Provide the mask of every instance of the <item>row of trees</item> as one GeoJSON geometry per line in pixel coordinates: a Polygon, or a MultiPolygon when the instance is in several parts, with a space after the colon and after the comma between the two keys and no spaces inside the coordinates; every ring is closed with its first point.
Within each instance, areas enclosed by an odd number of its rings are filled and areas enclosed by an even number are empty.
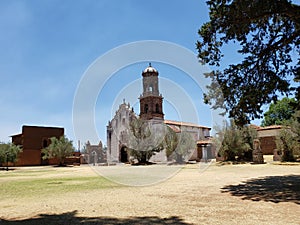
{"type": "MultiPolygon", "coordinates": [[[[283,98],[282,100],[270,105],[269,110],[264,115],[264,119],[262,122],[262,126],[277,125],[282,125],[282,129],[276,138],[276,146],[278,151],[282,156],[282,161],[294,161],[296,156],[300,156],[300,111],[294,111],[293,104],[296,99],[283,98]]],[[[257,137],[257,130],[248,125],[242,126],[236,125],[233,119],[229,121],[231,123],[226,122],[223,128],[216,128],[216,135],[213,140],[215,145],[218,150],[218,154],[226,160],[243,160],[250,161],[252,160],[253,142],[257,137]]]]}
{"type": "Polygon", "coordinates": [[[183,163],[188,155],[195,149],[196,143],[191,134],[187,132],[183,131],[178,134],[173,130],[169,127],[161,123],[152,123],[148,121],[137,118],[134,118],[129,126],[128,143],[128,149],[129,155],[137,159],[140,164],[146,164],[151,157],[164,149],[166,150],[166,155],[169,160],[174,160],[179,163],[183,163]]]}
{"type": "Polygon", "coordinates": [[[9,162],[13,163],[17,161],[17,158],[19,154],[22,150],[20,146],[15,145],[12,143],[0,143],[0,164],[6,166],[6,170],[8,170],[8,166],[9,162]]]}

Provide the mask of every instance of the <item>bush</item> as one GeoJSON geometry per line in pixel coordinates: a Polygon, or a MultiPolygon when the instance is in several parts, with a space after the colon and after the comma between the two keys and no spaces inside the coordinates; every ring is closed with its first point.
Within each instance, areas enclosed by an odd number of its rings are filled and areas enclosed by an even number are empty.
{"type": "Polygon", "coordinates": [[[225,161],[243,160],[248,161],[252,161],[253,139],[257,138],[257,134],[256,130],[248,126],[245,126],[241,128],[236,125],[232,119],[228,125],[227,121],[225,125],[222,129],[218,129],[217,135],[213,138],[213,142],[216,146],[219,155],[223,157],[225,161]]]}
{"type": "Polygon", "coordinates": [[[295,161],[295,155],[300,155],[300,120],[299,122],[300,116],[300,110],[293,115],[293,117],[289,123],[289,127],[287,127],[281,131],[279,135],[276,139],[276,146],[278,150],[282,152],[282,161],[295,161]]]}

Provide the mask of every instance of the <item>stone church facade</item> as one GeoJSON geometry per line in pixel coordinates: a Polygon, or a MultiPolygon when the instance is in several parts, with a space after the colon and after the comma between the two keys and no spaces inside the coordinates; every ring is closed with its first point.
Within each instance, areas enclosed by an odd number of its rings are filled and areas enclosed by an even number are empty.
{"type": "Polygon", "coordinates": [[[129,128],[129,124],[132,120],[136,116],[132,108],[130,108],[130,103],[126,104],[125,99],[121,105],[120,105],[118,110],[116,112],[114,118],[110,121],[109,122],[107,126],[107,160],[109,163],[120,162],[128,162],[128,158],[126,150],[126,148],[128,145],[128,134],[127,132],[129,128]]]}
{"type": "MultiPolygon", "coordinates": [[[[194,124],[175,121],[165,120],[163,110],[163,98],[159,91],[159,84],[158,71],[150,64],[142,73],[142,77],[143,93],[139,96],[140,108],[140,113],[138,117],[130,106],[130,104],[123,101],[112,120],[108,122],[107,129],[107,159],[108,163],[126,163],[130,161],[130,158],[127,152],[127,148],[129,144],[129,128],[132,120],[138,118],[145,120],[153,126],[161,124],[169,127],[178,134],[182,132],[189,132],[193,137],[195,141],[195,148],[187,160],[200,160],[202,156],[208,154],[203,154],[208,148],[202,146],[202,148],[197,147],[197,141],[201,140],[208,143],[211,128],[194,124]]],[[[151,157],[150,161],[157,162],[163,162],[167,161],[165,150],[164,150],[151,157]]]]}

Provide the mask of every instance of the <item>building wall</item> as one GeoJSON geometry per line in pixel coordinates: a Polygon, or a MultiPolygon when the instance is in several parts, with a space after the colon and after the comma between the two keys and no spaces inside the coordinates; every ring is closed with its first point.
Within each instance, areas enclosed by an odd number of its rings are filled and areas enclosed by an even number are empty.
{"type": "Polygon", "coordinates": [[[263,127],[258,129],[258,138],[260,139],[261,145],[261,149],[264,155],[273,155],[274,151],[276,148],[276,135],[277,137],[282,129],[282,127],[280,126],[272,126],[268,127],[263,127]]]}
{"type": "Polygon", "coordinates": [[[120,156],[120,151],[122,147],[127,147],[128,143],[128,133],[129,125],[132,119],[135,115],[133,111],[130,107],[130,106],[129,102],[127,105],[124,101],[119,107],[114,117],[109,123],[107,127],[107,160],[109,163],[114,162],[119,162],[120,160],[121,154],[120,156]]]}
{"type": "Polygon", "coordinates": [[[48,127],[26,126],[23,126],[22,130],[23,142],[23,148],[25,149],[29,149],[40,150],[43,148],[44,140],[49,146],[50,142],[49,139],[52,137],[56,137],[58,138],[64,135],[64,128],[48,127]]]}
{"type": "Polygon", "coordinates": [[[103,151],[103,146],[101,140],[98,145],[91,145],[89,141],[86,144],[86,151],[84,155],[85,155],[85,163],[102,163],[107,161],[106,156],[106,152],[103,151]]]}
{"type": "Polygon", "coordinates": [[[18,166],[24,166],[39,165],[52,164],[52,163],[56,164],[57,160],[56,159],[50,160],[42,160],[42,156],[41,149],[47,147],[50,143],[50,137],[56,137],[58,138],[64,135],[64,128],[50,127],[28,126],[22,126],[22,133],[17,135],[12,135],[12,142],[17,145],[22,145],[22,153],[18,156],[18,160],[15,165],[18,166]]]}
{"type": "Polygon", "coordinates": [[[17,166],[36,165],[41,165],[41,152],[40,150],[32,149],[23,149],[23,150],[18,157],[18,161],[14,164],[17,166]]]}
{"type": "Polygon", "coordinates": [[[268,136],[270,137],[264,136],[266,137],[261,137],[260,139],[261,145],[261,149],[264,155],[273,155],[274,151],[276,148],[276,137],[274,136],[268,136]]]}

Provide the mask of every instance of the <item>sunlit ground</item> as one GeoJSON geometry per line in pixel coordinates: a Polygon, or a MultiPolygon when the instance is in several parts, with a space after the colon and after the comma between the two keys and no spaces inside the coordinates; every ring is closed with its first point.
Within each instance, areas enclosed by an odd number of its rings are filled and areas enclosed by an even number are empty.
{"type": "MultiPolygon", "coordinates": [[[[183,166],[183,168],[169,167],[170,178],[152,185],[142,186],[128,186],[113,182],[105,177],[99,175],[99,171],[109,170],[120,180],[126,181],[126,177],[132,176],[131,181],[135,181],[135,174],[136,170],[146,171],[146,167],[115,166],[111,168],[94,168],[84,165],[73,167],[25,167],[7,171],[0,169],[0,224],[6,225],[11,224],[76,224],[165,224],[300,224],[299,212],[300,208],[300,165],[275,165],[269,157],[266,164],[258,165],[245,164],[231,165],[220,165],[213,163],[204,170],[197,164],[183,166]]],[[[153,175],[144,173],[143,181],[159,177],[159,171],[165,169],[162,165],[152,165],[148,171],[153,171],[153,175]]]]}

